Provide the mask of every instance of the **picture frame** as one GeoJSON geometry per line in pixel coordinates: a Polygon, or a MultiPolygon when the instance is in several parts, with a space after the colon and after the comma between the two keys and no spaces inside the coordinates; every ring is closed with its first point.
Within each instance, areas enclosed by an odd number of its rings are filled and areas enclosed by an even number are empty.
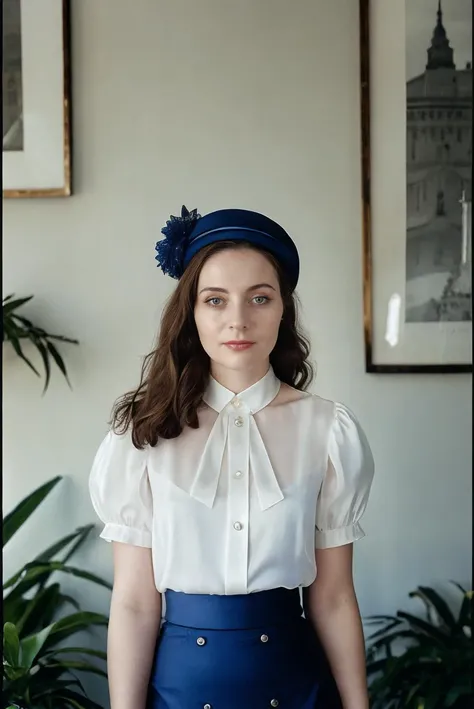
{"type": "Polygon", "coordinates": [[[71,73],[70,14],[70,0],[42,0],[36,3],[29,0],[2,0],[3,30],[3,198],[16,198],[66,197],[72,195],[71,73]]]}
{"type": "MultiPolygon", "coordinates": [[[[466,60],[469,41],[463,34],[462,51],[449,41],[452,25],[445,26],[444,3],[410,0],[395,3],[391,0],[359,0],[360,22],[360,75],[364,332],[366,373],[472,373],[472,293],[471,220],[472,180],[472,63],[466,60]],[[456,96],[437,96],[445,91],[435,88],[441,79],[456,83],[456,96]],[[406,12],[418,14],[407,18],[406,12]]],[[[463,32],[469,26],[472,56],[472,20],[466,17],[463,32]]]]}

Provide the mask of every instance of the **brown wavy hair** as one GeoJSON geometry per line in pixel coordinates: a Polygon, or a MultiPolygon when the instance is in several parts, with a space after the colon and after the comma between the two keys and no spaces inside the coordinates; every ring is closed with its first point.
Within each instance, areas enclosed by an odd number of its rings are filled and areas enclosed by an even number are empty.
{"type": "MultiPolygon", "coordinates": [[[[204,263],[214,254],[225,249],[256,248],[244,242],[221,241],[203,248],[193,257],[164,308],[155,348],[144,358],[139,386],[117,400],[113,408],[111,424],[115,433],[124,433],[131,427],[133,444],[139,449],[148,444],[155,447],[159,438],[168,439],[177,437],[186,426],[193,428],[199,428],[198,411],[209,380],[210,368],[210,359],[201,344],[194,318],[194,311],[197,294],[198,280],[204,263]]],[[[283,382],[299,390],[307,390],[313,376],[313,369],[308,361],[310,346],[307,336],[302,332],[298,323],[299,300],[287,282],[284,271],[273,255],[261,249],[257,249],[267,257],[277,272],[284,309],[276,344],[270,356],[270,362],[277,377],[283,382]]]]}

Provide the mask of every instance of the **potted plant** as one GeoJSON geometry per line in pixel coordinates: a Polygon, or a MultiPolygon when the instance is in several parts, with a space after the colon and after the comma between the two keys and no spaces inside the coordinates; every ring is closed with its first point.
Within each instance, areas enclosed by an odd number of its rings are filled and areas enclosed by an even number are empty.
{"type": "Polygon", "coordinates": [[[38,351],[42,359],[45,372],[45,385],[43,393],[47,390],[50,381],[51,363],[55,363],[70,385],[65,364],[53,341],[74,344],[78,344],[77,340],[60,335],[54,335],[35,325],[28,319],[15,312],[22,306],[31,300],[33,296],[16,299],[12,293],[3,299],[3,342],[9,342],[18,356],[34,371],[36,375],[40,376],[38,371],[24,353],[21,345],[22,341],[30,342],[38,351]]]}
{"type": "MultiPolygon", "coordinates": [[[[101,614],[82,610],[76,600],[62,591],[60,583],[52,576],[57,573],[71,575],[110,589],[110,584],[101,578],[69,563],[71,558],[87,539],[94,525],[85,525],[61,539],[37,556],[3,584],[3,611],[4,621],[3,656],[3,683],[2,708],[19,707],[23,709],[103,709],[88,697],[76,672],[92,673],[105,677],[104,662],[107,656],[102,651],[80,646],[73,639],[78,632],[108,625],[108,618],[101,614]]],[[[62,478],[56,477],[38,488],[21,502],[3,519],[3,543],[4,547],[62,478]]]]}
{"type": "Polygon", "coordinates": [[[423,603],[427,614],[424,619],[400,610],[395,616],[385,615],[368,617],[368,622],[381,627],[368,637],[367,668],[372,709],[466,709],[474,705],[474,688],[473,684],[474,650],[472,640],[473,619],[472,608],[474,594],[455,583],[461,595],[459,612],[455,615],[444,598],[430,587],[420,586],[408,595],[412,598],[419,598],[423,603]],[[401,643],[404,648],[401,652],[397,650],[401,643]]]}

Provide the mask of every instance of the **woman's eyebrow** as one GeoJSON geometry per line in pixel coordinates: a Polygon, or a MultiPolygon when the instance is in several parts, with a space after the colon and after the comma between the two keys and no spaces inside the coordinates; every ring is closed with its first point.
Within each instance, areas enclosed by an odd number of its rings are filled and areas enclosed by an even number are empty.
{"type": "MultiPolygon", "coordinates": [[[[216,287],[205,287],[199,291],[199,295],[203,293],[208,291],[212,292],[216,292],[228,294],[228,290],[224,288],[216,287]]],[[[262,288],[269,288],[275,291],[275,288],[271,285],[267,283],[262,283],[251,286],[247,290],[247,292],[253,291],[262,288]]]]}

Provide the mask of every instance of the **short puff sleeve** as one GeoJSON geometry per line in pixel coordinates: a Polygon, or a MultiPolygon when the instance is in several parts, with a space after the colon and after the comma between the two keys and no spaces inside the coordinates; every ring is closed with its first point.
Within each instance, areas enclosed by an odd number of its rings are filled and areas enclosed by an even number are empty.
{"type": "Polygon", "coordinates": [[[367,504],[374,474],[374,462],[371,450],[365,434],[355,416],[344,406],[336,403],[334,417],[329,434],[328,451],[328,465],[319,494],[317,505],[315,542],[316,548],[327,548],[341,546],[355,541],[365,536],[360,520],[365,511],[367,504]]]}
{"type": "Polygon", "coordinates": [[[147,449],[140,450],[134,447],[130,432],[120,435],[110,431],[102,442],[95,456],[89,480],[89,488],[92,504],[97,514],[105,526],[100,536],[108,542],[116,541],[141,547],[152,548],[152,499],[147,470],[147,449]]]}

